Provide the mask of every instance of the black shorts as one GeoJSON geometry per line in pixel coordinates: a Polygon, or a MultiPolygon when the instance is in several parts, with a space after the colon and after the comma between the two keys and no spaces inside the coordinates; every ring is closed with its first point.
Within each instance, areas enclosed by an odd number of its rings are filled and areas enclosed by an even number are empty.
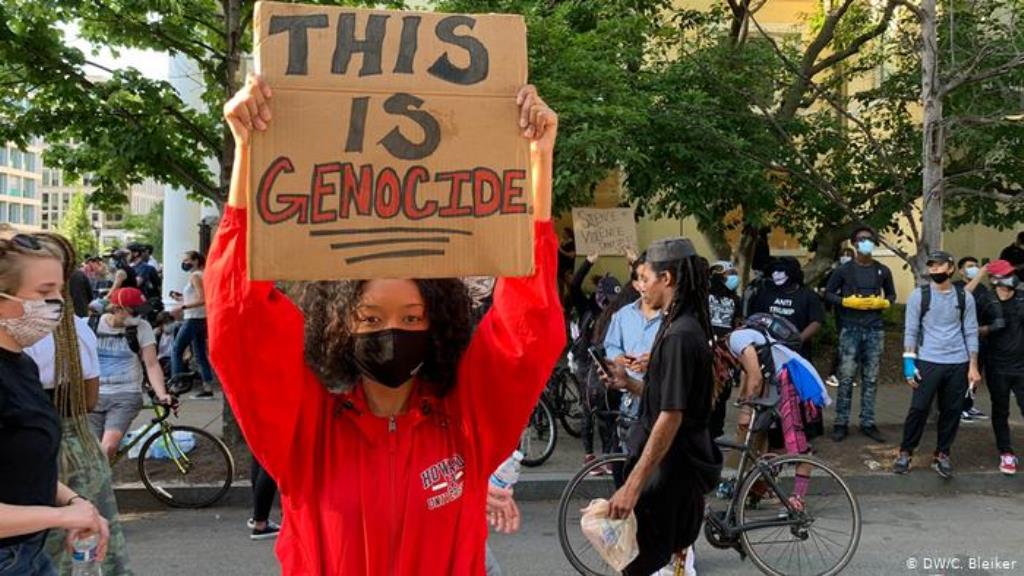
{"type": "MultiPolygon", "coordinates": [[[[649,576],[669,563],[673,554],[689,547],[698,539],[702,526],[705,507],[704,495],[693,479],[695,472],[687,469],[685,463],[663,463],[661,469],[657,472],[639,498],[635,511],[638,525],[637,537],[640,554],[622,573],[627,576],[649,576]]],[[[627,470],[632,470],[632,461],[627,470]]]]}

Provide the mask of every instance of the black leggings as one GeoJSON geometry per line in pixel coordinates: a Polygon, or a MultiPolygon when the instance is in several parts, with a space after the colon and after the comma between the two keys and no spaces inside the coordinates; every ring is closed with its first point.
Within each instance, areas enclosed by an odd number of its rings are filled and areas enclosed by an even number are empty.
{"type": "Polygon", "coordinates": [[[251,481],[253,492],[253,520],[256,522],[264,522],[268,521],[270,513],[277,490],[277,486],[274,480],[263,468],[255,457],[253,457],[251,471],[251,481]]]}

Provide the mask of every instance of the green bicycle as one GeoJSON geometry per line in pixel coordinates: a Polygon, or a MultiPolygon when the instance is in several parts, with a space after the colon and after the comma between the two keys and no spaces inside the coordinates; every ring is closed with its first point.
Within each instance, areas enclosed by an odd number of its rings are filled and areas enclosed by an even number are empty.
{"type": "Polygon", "coordinates": [[[120,447],[111,463],[112,469],[125,457],[135,457],[138,461],[138,474],[147,491],[162,503],[175,508],[201,508],[215,504],[227,493],[231,486],[235,470],[234,460],[226,445],[218,438],[206,430],[190,426],[173,424],[166,422],[172,414],[177,416],[178,405],[164,406],[154,402],[151,407],[156,415],[142,431],[120,447]],[[133,449],[140,443],[141,447],[136,456],[133,449]]]}

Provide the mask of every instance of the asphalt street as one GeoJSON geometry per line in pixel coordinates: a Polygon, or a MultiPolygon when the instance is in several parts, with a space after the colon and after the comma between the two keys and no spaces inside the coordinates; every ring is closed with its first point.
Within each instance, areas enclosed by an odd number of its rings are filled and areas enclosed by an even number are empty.
{"type": "MultiPolygon", "coordinates": [[[[865,523],[858,553],[843,575],[858,576],[986,575],[997,576],[1024,574],[1024,494],[1006,495],[962,494],[938,497],[904,496],[873,496],[860,498],[865,523]],[[972,564],[980,566],[982,560],[989,562],[987,567],[971,569],[972,564]]],[[[171,511],[126,516],[126,524],[134,572],[139,576],[217,575],[222,576],[270,576],[279,574],[271,542],[250,542],[245,524],[249,512],[239,507],[200,511],[171,511]]],[[[523,502],[523,527],[520,533],[510,536],[492,535],[491,542],[507,576],[574,575],[559,546],[556,529],[557,503],[552,501],[523,502]]],[[[755,575],[760,573],[749,561],[743,562],[734,552],[711,549],[702,539],[697,546],[698,574],[755,575]]]]}

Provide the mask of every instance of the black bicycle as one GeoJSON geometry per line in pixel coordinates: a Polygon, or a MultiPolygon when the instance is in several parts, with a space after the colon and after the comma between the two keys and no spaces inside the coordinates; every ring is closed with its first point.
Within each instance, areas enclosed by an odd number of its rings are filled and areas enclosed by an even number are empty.
{"type": "Polygon", "coordinates": [[[582,425],[585,414],[582,403],[581,392],[582,388],[578,380],[567,364],[560,364],[555,369],[543,393],[554,415],[568,434],[576,438],[581,437],[582,425]]]}
{"type": "Polygon", "coordinates": [[[518,449],[524,456],[521,462],[522,466],[533,467],[540,466],[553,454],[557,440],[558,430],[554,413],[545,396],[542,395],[521,435],[518,449]]]}
{"type": "Polygon", "coordinates": [[[723,507],[707,506],[704,529],[707,541],[716,548],[736,550],[742,558],[748,556],[761,571],[772,576],[831,576],[839,573],[850,562],[858,547],[862,528],[862,519],[857,499],[839,473],[824,461],[809,455],[765,455],[756,457],[751,446],[752,435],[759,430],[758,422],[771,422],[766,413],[775,413],[778,396],[739,403],[753,408],[753,423],[743,444],[721,440],[715,441],[724,449],[741,451],[736,479],[723,483],[718,496],[728,503],[723,507]]]}

